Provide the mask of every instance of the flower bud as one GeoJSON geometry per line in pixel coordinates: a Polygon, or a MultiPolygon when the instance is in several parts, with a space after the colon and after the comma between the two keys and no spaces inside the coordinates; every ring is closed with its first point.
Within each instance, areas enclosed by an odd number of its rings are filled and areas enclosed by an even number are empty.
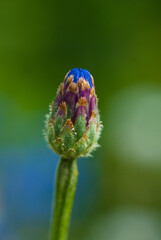
{"type": "Polygon", "coordinates": [[[46,125],[46,138],[50,147],[58,154],[66,158],[75,158],[80,157],[87,156],[98,146],[97,142],[99,138],[102,126],[100,120],[98,108],[97,104],[98,100],[95,91],[95,87],[93,78],[91,74],[86,70],[79,68],[74,68],[66,74],[63,82],[59,86],[55,100],[50,106],[50,111],[47,116],[46,125]]]}

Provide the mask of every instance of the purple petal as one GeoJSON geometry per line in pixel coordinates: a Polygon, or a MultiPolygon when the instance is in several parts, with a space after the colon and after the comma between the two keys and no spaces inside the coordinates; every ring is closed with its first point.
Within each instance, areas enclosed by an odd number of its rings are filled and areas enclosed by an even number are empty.
{"type": "Polygon", "coordinates": [[[77,119],[80,115],[83,115],[86,120],[87,115],[87,111],[86,106],[79,106],[76,111],[72,119],[73,124],[75,124],[75,123],[77,119]]]}
{"type": "Polygon", "coordinates": [[[85,97],[86,98],[88,103],[89,103],[90,89],[84,89],[83,91],[81,87],[79,87],[79,99],[81,97],[85,97]]]}
{"type": "Polygon", "coordinates": [[[66,92],[66,93],[63,100],[66,102],[67,106],[67,118],[71,118],[73,115],[75,111],[76,104],[78,100],[78,95],[76,93],[69,91],[71,92],[66,92]]]}
{"type": "Polygon", "coordinates": [[[89,107],[89,120],[91,116],[94,109],[95,109],[97,101],[96,102],[96,97],[97,96],[93,95],[90,100],[89,107]]]}
{"type": "Polygon", "coordinates": [[[65,95],[68,87],[69,85],[69,83],[65,83],[64,86],[64,94],[62,95],[65,95]]]}

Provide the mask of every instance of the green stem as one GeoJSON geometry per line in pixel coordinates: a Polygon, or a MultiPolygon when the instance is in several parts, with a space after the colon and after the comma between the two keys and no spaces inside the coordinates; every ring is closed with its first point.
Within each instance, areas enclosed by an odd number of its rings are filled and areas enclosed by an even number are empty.
{"type": "Polygon", "coordinates": [[[78,176],[77,159],[65,159],[62,156],[58,165],[56,177],[56,187],[55,200],[54,211],[51,224],[51,233],[50,240],[67,240],[68,231],[71,213],[75,194],[78,176]]]}

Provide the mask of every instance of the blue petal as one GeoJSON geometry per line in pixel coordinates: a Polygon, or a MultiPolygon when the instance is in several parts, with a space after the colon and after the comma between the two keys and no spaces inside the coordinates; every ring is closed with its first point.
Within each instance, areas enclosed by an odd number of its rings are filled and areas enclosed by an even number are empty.
{"type": "Polygon", "coordinates": [[[82,77],[84,80],[88,81],[88,82],[90,86],[91,89],[93,85],[92,80],[91,74],[85,69],[77,68],[75,68],[71,70],[68,74],[66,80],[67,80],[69,76],[73,75],[74,77],[73,82],[76,83],[77,83],[80,77],[82,77]]]}

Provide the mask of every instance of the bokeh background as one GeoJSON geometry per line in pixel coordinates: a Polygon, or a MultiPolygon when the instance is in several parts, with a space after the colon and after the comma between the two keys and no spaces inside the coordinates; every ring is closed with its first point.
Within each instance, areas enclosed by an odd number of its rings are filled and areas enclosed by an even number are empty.
{"type": "Polygon", "coordinates": [[[161,2],[157,0],[137,0],[133,1],[105,0],[74,1],[30,0],[0,0],[0,7],[0,240],[46,240],[48,235],[50,213],[54,188],[54,179],[58,158],[46,145],[42,132],[44,125],[45,115],[48,111],[48,105],[54,99],[57,88],[67,72],[74,67],[87,68],[94,76],[99,103],[100,112],[104,127],[100,141],[101,147],[94,154],[92,158],[85,158],[79,159],[79,179],[73,211],[69,236],[69,240],[161,240],[161,234],[161,13],[161,2]]]}

